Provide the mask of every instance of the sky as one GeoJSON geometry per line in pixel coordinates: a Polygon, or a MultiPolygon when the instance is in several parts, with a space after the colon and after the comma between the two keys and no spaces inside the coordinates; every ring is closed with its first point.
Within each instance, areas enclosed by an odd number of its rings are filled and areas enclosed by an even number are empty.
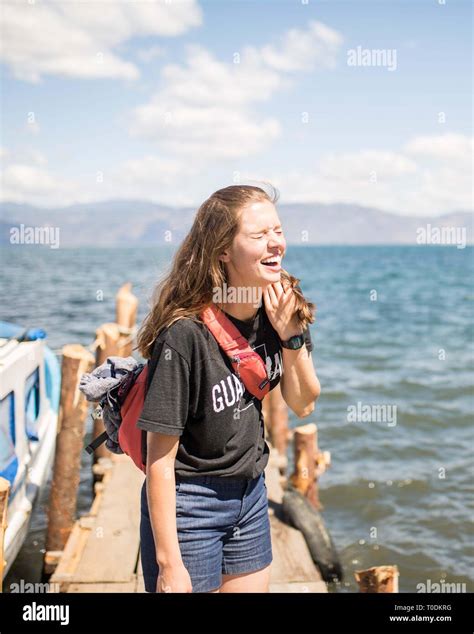
{"type": "Polygon", "coordinates": [[[217,189],[234,184],[268,181],[279,189],[281,202],[353,203],[399,214],[430,215],[472,208],[472,3],[468,0],[145,0],[1,0],[1,200],[53,207],[112,199],[141,199],[174,206],[198,206],[217,189]]]}

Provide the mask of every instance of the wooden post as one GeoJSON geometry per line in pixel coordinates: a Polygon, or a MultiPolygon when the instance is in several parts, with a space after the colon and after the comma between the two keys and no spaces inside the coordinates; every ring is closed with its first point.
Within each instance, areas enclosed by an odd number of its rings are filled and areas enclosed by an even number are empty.
{"type": "Polygon", "coordinates": [[[100,365],[106,361],[107,357],[112,356],[121,356],[121,349],[120,344],[121,334],[119,325],[113,322],[102,324],[96,331],[96,366],[100,365]]]}
{"type": "Polygon", "coordinates": [[[80,466],[87,409],[87,402],[84,396],[78,389],[79,380],[83,373],[91,371],[94,365],[94,356],[78,343],[63,346],[62,358],[61,396],[52,483],[48,512],[48,523],[44,572],[49,575],[54,569],[59,554],[63,549],[74,524],[77,505],[77,495],[80,478],[80,466]]]}
{"type": "Polygon", "coordinates": [[[330,464],[330,452],[320,452],[317,445],[317,427],[313,422],[294,429],[294,454],[295,470],[290,479],[291,485],[301,492],[318,511],[323,508],[319,498],[317,480],[330,464]]]}
{"type": "MultiPolygon", "coordinates": [[[[109,356],[121,356],[120,342],[121,338],[120,328],[118,324],[111,322],[101,325],[96,331],[96,351],[95,365],[97,367],[104,363],[109,356]]],[[[93,461],[94,465],[100,458],[111,458],[111,452],[106,448],[105,444],[101,444],[94,452],[93,461]]],[[[94,416],[93,431],[93,439],[97,438],[105,429],[101,415],[94,416]]],[[[92,407],[96,407],[95,403],[92,407]]]]}
{"type": "Polygon", "coordinates": [[[116,298],[116,323],[120,326],[126,328],[133,329],[136,323],[138,303],[138,299],[131,291],[132,286],[130,282],[128,282],[122,286],[117,293],[116,298]]]}
{"type": "Polygon", "coordinates": [[[398,585],[399,573],[397,565],[388,565],[386,566],[380,566],[354,572],[355,578],[359,586],[359,591],[365,593],[398,593],[398,585]]]}
{"type": "MultiPolygon", "coordinates": [[[[131,356],[133,347],[133,336],[137,312],[138,300],[131,290],[131,283],[126,283],[119,290],[116,296],[116,322],[105,323],[96,330],[96,366],[102,365],[109,356],[131,356]]],[[[110,458],[111,454],[103,443],[94,452],[94,465],[101,458],[110,458]]],[[[94,418],[93,439],[97,438],[105,429],[101,415],[94,418]]]]}
{"type": "Polygon", "coordinates": [[[10,487],[10,482],[4,478],[0,477],[0,592],[2,592],[2,586],[3,574],[6,563],[4,560],[4,536],[7,526],[7,515],[8,499],[10,487]]]}

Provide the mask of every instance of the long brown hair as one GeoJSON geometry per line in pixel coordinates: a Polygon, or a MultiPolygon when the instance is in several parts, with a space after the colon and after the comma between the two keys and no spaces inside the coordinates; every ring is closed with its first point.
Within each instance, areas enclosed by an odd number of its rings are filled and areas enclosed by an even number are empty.
{"type": "MultiPolygon", "coordinates": [[[[228,281],[224,264],[218,257],[230,247],[239,229],[240,214],[245,204],[267,200],[275,204],[279,197],[278,191],[272,186],[266,183],[271,188],[269,193],[260,187],[248,185],[235,185],[226,187],[215,192],[200,206],[195,217],[192,227],[174,256],[170,271],[156,287],[153,293],[150,311],[139,329],[136,347],[145,359],[150,358],[153,344],[160,331],[183,317],[199,320],[199,313],[213,303],[213,293],[216,288],[221,288],[228,281]]],[[[297,285],[300,280],[281,269],[281,281],[285,289],[289,283],[293,288],[297,298],[297,314],[300,324],[305,328],[314,321],[315,306],[304,297],[297,285]]]]}

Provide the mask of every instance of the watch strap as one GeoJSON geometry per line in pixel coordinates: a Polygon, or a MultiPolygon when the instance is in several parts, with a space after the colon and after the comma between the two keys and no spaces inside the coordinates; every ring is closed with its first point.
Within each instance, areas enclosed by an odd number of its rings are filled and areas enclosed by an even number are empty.
{"type": "Polygon", "coordinates": [[[300,334],[290,337],[287,341],[280,340],[282,347],[295,350],[299,349],[303,346],[305,342],[304,338],[304,334],[300,334]]]}

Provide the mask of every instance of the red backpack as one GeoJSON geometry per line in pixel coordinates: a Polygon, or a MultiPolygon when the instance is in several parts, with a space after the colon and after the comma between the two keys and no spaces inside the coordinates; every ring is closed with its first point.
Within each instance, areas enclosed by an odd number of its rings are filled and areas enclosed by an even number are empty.
{"type": "MultiPolygon", "coordinates": [[[[200,316],[217,341],[219,345],[231,361],[233,369],[242,381],[249,392],[260,400],[270,391],[270,383],[265,364],[259,354],[252,350],[247,340],[225,314],[222,310],[214,306],[210,306],[203,311],[200,316]]],[[[149,367],[149,362],[127,382],[127,393],[120,406],[121,421],[118,434],[119,445],[122,451],[132,459],[136,466],[146,473],[146,466],[143,461],[142,450],[142,430],[136,426],[144,405],[149,367]]],[[[107,432],[104,432],[85,448],[90,454],[107,439],[107,432]]]]}

